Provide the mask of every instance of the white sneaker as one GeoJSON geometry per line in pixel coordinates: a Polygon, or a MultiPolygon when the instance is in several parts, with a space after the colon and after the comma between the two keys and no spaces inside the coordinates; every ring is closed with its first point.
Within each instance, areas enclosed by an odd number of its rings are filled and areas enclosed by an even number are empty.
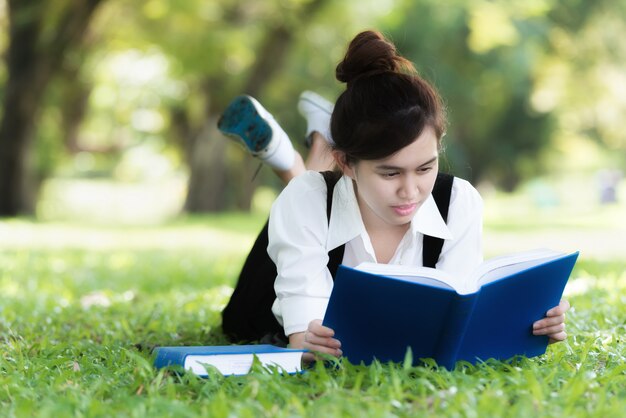
{"type": "Polygon", "coordinates": [[[300,113],[307,121],[306,141],[307,146],[311,146],[311,133],[317,132],[324,136],[327,141],[331,144],[333,143],[330,133],[330,120],[334,105],[323,97],[311,91],[304,91],[300,96],[298,104],[298,109],[300,113]]]}
{"type": "Polygon", "coordinates": [[[292,167],[295,157],[295,152],[288,136],[267,110],[252,96],[242,95],[235,98],[227,107],[218,121],[218,129],[230,138],[240,142],[253,155],[273,167],[280,170],[286,170],[292,167]]]}

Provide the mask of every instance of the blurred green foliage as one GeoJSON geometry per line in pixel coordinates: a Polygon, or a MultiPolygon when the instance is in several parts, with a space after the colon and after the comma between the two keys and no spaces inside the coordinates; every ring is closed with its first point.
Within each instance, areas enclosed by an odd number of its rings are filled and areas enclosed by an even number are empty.
{"type": "MultiPolygon", "coordinates": [[[[212,179],[207,191],[190,182],[189,191],[221,202],[210,209],[249,208],[252,191],[259,183],[279,185],[269,170],[261,171],[259,180],[249,183],[256,166],[240,148],[214,144],[224,140],[213,125],[232,96],[248,92],[258,97],[286,129],[301,150],[304,122],[294,109],[300,91],[310,88],[333,100],[344,87],[334,80],[334,69],[351,38],[361,29],[376,28],[389,36],[398,47],[443,94],[449,113],[446,156],[451,171],[476,182],[488,182],[507,191],[543,172],[556,170],[586,141],[601,145],[589,170],[605,166],[626,168],[623,114],[626,110],[625,44],[619,41],[626,32],[626,2],[602,0],[592,2],[544,0],[522,2],[471,0],[434,1],[386,0],[297,0],[245,1],[105,0],[93,18],[81,44],[65,55],[63,69],[50,85],[37,131],[36,163],[44,176],[107,177],[125,181],[137,181],[175,170],[200,179],[212,179]],[[132,171],[120,168],[129,152],[145,148],[165,156],[169,162],[168,170],[153,170],[149,165],[132,171]],[[211,155],[198,162],[197,155],[211,155]]],[[[53,32],[56,13],[51,13],[43,32],[53,32]]],[[[8,29],[6,13],[0,8],[0,25],[8,29]]],[[[54,10],[72,6],[72,2],[59,2],[54,10]]],[[[5,33],[0,38],[0,48],[7,45],[5,33]]]]}

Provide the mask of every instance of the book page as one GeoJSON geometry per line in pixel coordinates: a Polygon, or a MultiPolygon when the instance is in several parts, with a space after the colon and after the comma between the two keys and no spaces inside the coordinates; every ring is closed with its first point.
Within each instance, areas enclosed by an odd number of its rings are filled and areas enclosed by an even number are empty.
{"type": "Polygon", "coordinates": [[[443,271],[425,267],[385,264],[366,262],[358,265],[354,269],[374,274],[381,275],[398,279],[440,288],[452,289],[460,293],[462,288],[461,281],[452,277],[443,271]]]}
{"type": "Polygon", "coordinates": [[[471,274],[471,280],[468,280],[469,292],[475,292],[482,286],[486,284],[549,261],[564,255],[564,254],[556,251],[544,249],[539,249],[491,258],[483,263],[471,274]]]}
{"type": "Polygon", "coordinates": [[[185,370],[189,370],[198,375],[206,375],[205,364],[213,366],[220,372],[225,375],[240,375],[247,374],[252,366],[253,358],[253,354],[240,355],[242,354],[233,354],[229,355],[213,355],[209,356],[201,355],[190,355],[186,357],[184,366],[185,370]]]}
{"type": "Polygon", "coordinates": [[[189,370],[198,375],[206,375],[206,370],[205,365],[210,365],[215,367],[220,372],[225,375],[244,375],[249,372],[255,355],[264,366],[277,366],[281,369],[289,373],[294,373],[300,371],[302,352],[296,352],[268,353],[244,354],[229,354],[207,355],[190,355],[186,357],[184,365],[185,370],[189,370]]]}
{"type": "Polygon", "coordinates": [[[565,254],[553,250],[545,249],[537,249],[490,258],[479,265],[469,276],[467,280],[462,277],[455,277],[444,271],[426,267],[384,264],[367,262],[359,264],[355,269],[374,274],[381,275],[442,288],[451,288],[461,295],[474,293],[483,285],[558,257],[565,254]]]}

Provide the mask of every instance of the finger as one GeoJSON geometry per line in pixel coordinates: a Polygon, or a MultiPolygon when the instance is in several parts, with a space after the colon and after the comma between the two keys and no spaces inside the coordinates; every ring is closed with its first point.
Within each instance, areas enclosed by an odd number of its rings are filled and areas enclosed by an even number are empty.
{"type": "Polygon", "coordinates": [[[570,303],[566,300],[561,300],[560,304],[557,306],[547,311],[546,316],[557,316],[565,314],[570,308],[570,303]]]}
{"type": "Polygon", "coordinates": [[[329,337],[320,336],[308,330],[305,334],[304,342],[312,345],[323,346],[333,348],[340,348],[341,344],[339,340],[329,337]]]}
{"type": "Polygon", "coordinates": [[[549,339],[549,344],[552,344],[557,342],[564,341],[567,337],[567,333],[563,331],[556,334],[551,335],[549,339]]]}
{"type": "Polygon", "coordinates": [[[313,352],[305,352],[302,356],[302,362],[307,363],[311,363],[315,361],[316,360],[315,355],[313,352]]]}
{"type": "Polygon", "coordinates": [[[329,354],[333,356],[340,357],[342,354],[340,341],[332,337],[334,336],[334,330],[328,327],[323,326],[321,320],[314,320],[309,323],[308,328],[304,335],[304,348],[313,351],[321,353],[329,354]]]}
{"type": "Polygon", "coordinates": [[[343,353],[341,349],[337,348],[330,347],[322,345],[318,345],[305,342],[304,344],[304,348],[314,353],[310,354],[321,353],[328,354],[336,357],[340,357],[343,353]]]}
{"type": "Polygon", "coordinates": [[[535,330],[533,330],[533,334],[536,335],[545,335],[552,336],[553,334],[557,334],[562,332],[564,331],[566,327],[564,323],[560,324],[535,330]]]}
{"type": "Polygon", "coordinates": [[[563,315],[549,317],[539,320],[534,323],[533,324],[533,328],[534,330],[552,326],[560,324],[565,322],[565,314],[561,314],[563,315]]]}
{"type": "Polygon", "coordinates": [[[314,320],[309,323],[308,332],[314,333],[316,335],[322,337],[334,337],[334,330],[328,327],[322,325],[322,320],[314,320]]]}
{"type": "Polygon", "coordinates": [[[311,333],[307,332],[304,342],[313,345],[317,345],[324,346],[332,348],[340,348],[341,344],[339,340],[332,338],[328,338],[317,336],[311,333]]]}
{"type": "MultiPolygon", "coordinates": [[[[313,363],[318,360],[325,360],[327,359],[319,355],[319,351],[312,352],[314,351],[310,351],[305,353],[304,353],[302,357],[302,361],[303,365],[309,365],[313,363]]],[[[337,355],[332,355],[338,358],[341,357],[342,352],[337,355]]]]}

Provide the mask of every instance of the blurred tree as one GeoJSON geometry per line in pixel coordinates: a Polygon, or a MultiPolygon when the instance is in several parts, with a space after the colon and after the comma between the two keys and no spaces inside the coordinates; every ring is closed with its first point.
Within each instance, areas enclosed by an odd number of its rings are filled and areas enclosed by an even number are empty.
{"type": "Polygon", "coordinates": [[[525,174],[524,170],[549,143],[552,125],[549,113],[540,113],[531,106],[530,99],[533,89],[533,69],[542,52],[541,43],[545,32],[544,21],[545,10],[538,10],[505,2],[469,1],[452,1],[445,4],[432,0],[424,0],[418,3],[406,2],[405,22],[413,22],[390,28],[390,33],[401,51],[414,61],[422,74],[436,85],[446,101],[450,119],[450,124],[445,140],[447,157],[455,173],[476,182],[486,179],[507,190],[512,190],[525,174]]]}
{"type": "Polygon", "coordinates": [[[401,6],[406,12],[402,20],[388,20],[385,25],[401,50],[410,57],[425,76],[437,85],[447,103],[450,115],[450,126],[446,137],[447,155],[456,173],[477,182],[486,180],[506,190],[511,190],[522,180],[540,174],[546,167],[542,156],[557,136],[580,135],[594,138],[613,150],[624,149],[625,143],[619,119],[626,109],[626,100],[617,92],[626,87],[623,63],[626,58],[626,48],[616,35],[626,33],[625,15],[626,3],[606,0],[563,2],[540,0],[525,2],[474,0],[452,0],[444,4],[433,0],[423,0],[419,2],[406,1],[401,6]]]}
{"type": "Polygon", "coordinates": [[[578,1],[565,4],[558,2],[548,15],[553,24],[545,45],[550,54],[543,64],[539,79],[539,87],[534,98],[538,105],[556,112],[561,133],[558,139],[566,146],[568,138],[582,138],[592,140],[606,148],[611,155],[612,164],[626,170],[626,136],[624,132],[624,115],[626,111],[626,43],[622,42],[626,31],[626,1],[599,0],[592,2],[578,1]]]}
{"type": "Polygon", "coordinates": [[[219,211],[229,208],[249,209],[255,185],[252,180],[256,166],[241,150],[230,150],[215,127],[220,113],[235,95],[244,93],[263,98],[265,87],[282,72],[285,61],[300,31],[311,21],[329,0],[255,2],[251,1],[225,1],[209,3],[202,1],[179,2],[164,0],[151,0],[145,4],[137,20],[143,39],[158,46],[172,61],[173,76],[186,83],[189,94],[186,101],[169,101],[171,134],[182,149],[190,174],[185,209],[189,212],[219,211]]]}
{"type": "MultiPolygon", "coordinates": [[[[513,2],[501,0],[451,0],[443,4],[434,0],[342,0],[225,0],[215,1],[195,0],[109,0],[91,25],[87,49],[75,47],[85,43],[86,26],[100,0],[23,1],[9,0],[10,32],[6,56],[7,74],[3,94],[4,112],[0,127],[0,215],[32,211],[38,183],[59,160],[51,157],[63,143],[67,152],[117,152],[143,141],[164,141],[177,149],[190,174],[186,209],[191,212],[248,209],[257,182],[251,181],[258,164],[241,149],[228,145],[215,128],[218,115],[235,94],[247,93],[259,97],[301,148],[298,134],[305,126],[294,106],[301,89],[313,89],[332,99],[344,87],[334,80],[334,69],[353,34],[368,27],[381,28],[439,89],[447,102],[451,121],[446,138],[447,153],[456,173],[476,181],[487,180],[508,189],[542,169],[538,159],[556,135],[588,136],[616,150],[625,147],[621,116],[626,109],[626,77],[623,72],[626,48],[618,35],[626,32],[624,3],[606,0],[563,2],[548,0],[513,2]],[[34,135],[40,113],[46,128],[34,135]],[[32,153],[34,139],[39,146],[32,153]]],[[[268,169],[260,173],[264,181],[275,181],[268,169]]]]}
{"type": "MultiPolygon", "coordinates": [[[[200,212],[222,210],[229,206],[224,197],[228,188],[239,191],[235,194],[237,208],[249,210],[254,189],[251,181],[254,164],[246,164],[242,166],[230,167],[224,164],[223,152],[210,152],[204,140],[216,144],[214,127],[221,111],[230,99],[223,96],[224,74],[206,74],[204,82],[206,87],[207,100],[212,106],[206,108],[208,128],[183,138],[190,172],[188,191],[185,208],[189,212],[200,212]],[[234,178],[236,182],[229,182],[227,178],[234,178]],[[219,175],[227,175],[219,180],[219,175]]],[[[292,10],[287,18],[281,13],[275,13],[276,20],[268,22],[257,44],[255,58],[239,86],[240,92],[259,97],[268,83],[281,72],[286,57],[294,41],[296,28],[295,22],[305,23],[308,18],[315,16],[318,9],[325,4],[327,0],[314,0],[292,10]]]]}
{"type": "Polygon", "coordinates": [[[8,0],[9,30],[9,42],[6,56],[7,78],[4,94],[2,119],[0,123],[0,216],[12,216],[22,213],[33,213],[41,177],[35,169],[35,162],[31,153],[43,96],[49,83],[62,67],[67,51],[80,41],[93,13],[102,0],[62,1],[20,0],[8,0]]]}
{"type": "MultiPolygon", "coordinates": [[[[216,211],[234,208],[248,210],[258,181],[252,181],[259,164],[242,150],[229,144],[216,129],[216,123],[222,110],[235,95],[246,93],[258,97],[273,113],[288,116],[280,119],[290,131],[295,124],[301,129],[303,121],[293,122],[298,117],[294,106],[301,88],[335,90],[333,71],[340,54],[357,27],[380,12],[380,7],[369,7],[377,1],[275,0],[263,2],[224,0],[217,2],[194,0],[179,2],[171,0],[148,0],[139,7],[133,2],[122,0],[113,5],[119,11],[110,17],[117,25],[103,24],[109,44],[121,50],[132,48],[161,53],[168,61],[168,75],[183,85],[185,93],[176,97],[163,94],[160,99],[167,113],[168,130],[165,135],[170,143],[177,144],[190,174],[185,209],[190,212],[216,211]]],[[[266,170],[260,173],[264,180],[273,181],[273,176],[266,170]]]]}

